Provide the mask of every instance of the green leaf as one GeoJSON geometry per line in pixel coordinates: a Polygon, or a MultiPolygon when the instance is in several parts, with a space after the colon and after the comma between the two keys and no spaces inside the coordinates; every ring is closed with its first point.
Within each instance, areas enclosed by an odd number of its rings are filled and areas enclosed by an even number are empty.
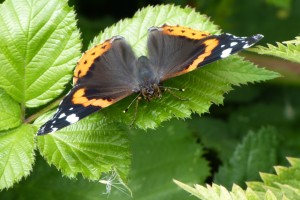
{"type": "Polygon", "coordinates": [[[0,192],[0,199],[6,200],[41,200],[39,199],[48,200],[55,200],[53,199],[65,200],[69,199],[76,200],[108,200],[107,195],[101,195],[101,189],[102,185],[97,181],[93,182],[79,177],[76,179],[70,179],[66,177],[62,177],[61,173],[53,166],[50,167],[42,157],[37,155],[36,160],[35,166],[33,167],[33,171],[29,177],[23,180],[12,188],[0,192]]]}
{"type": "Polygon", "coordinates": [[[34,136],[35,128],[30,125],[23,125],[13,130],[0,132],[0,190],[11,187],[14,183],[20,181],[21,177],[27,177],[32,169],[32,167],[34,160],[34,136]]]}
{"type": "Polygon", "coordinates": [[[280,8],[286,9],[290,9],[291,1],[292,0],[266,0],[266,1],[268,4],[273,5],[280,8]]]}
{"type": "MultiPolygon", "coordinates": [[[[136,131],[129,140],[132,142],[133,155],[132,168],[129,178],[128,185],[132,191],[134,199],[144,200],[149,199],[178,200],[185,199],[185,194],[178,190],[172,182],[174,178],[183,180],[187,182],[194,182],[203,183],[206,178],[209,174],[209,169],[207,161],[202,158],[203,151],[201,145],[197,144],[190,130],[186,128],[186,123],[177,120],[173,120],[164,124],[164,127],[146,132],[142,131],[136,131]]],[[[125,198],[124,194],[112,187],[112,191],[110,195],[110,199],[131,199],[131,197],[125,198]]]]}
{"type": "Polygon", "coordinates": [[[199,117],[193,116],[193,118],[192,119],[187,121],[188,122],[191,129],[194,133],[201,141],[205,146],[207,148],[212,149],[217,152],[218,157],[222,160],[227,160],[232,154],[236,145],[238,142],[237,138],[233,137],[229,128],[228,124],[224,122],[221,120],[210,117],[203,116],[199,117]]]}
{"type": "Polygon", "coordinates": [[[22,116],[21,118],[22,113],[21,110],[20,105],[11,98],[4,90],[0,89],[0,131],[5,130],[19,126],[22,122],[22,116]]]}
{"type": "MultiPolygon", "coordinates": [[[[100,177],[102,172],[110,171],[113,167],[117,168],[123,179],[127,176],[131,159],[127,135],[126,135],[124,127],[121,126],[115,123],[105,121],[105,118],[99,114],[95,114],[87,118],[86,118],[75,124],[55,133],[44,136],[38,137],[38,147],[43,157],[47,159],[48,163],[54,165],[61,170],[64,175],[73,178],[80,172],[83,176],[92,180],[98,180],[100,177]]],[[[52,113],[48,113],[48,115],[44,115],[36,120],[35,124],[40,125],[46,121],[52,113]]]]}
{"type": "MultiPolygon", "coordinates": [[[[288,158],[288,160],[291,165],[291,167],[286,167],[278,166],[274,167],[276,172],[276,175],[264,173],[261,173],[261,179],[262,177],[264,183],[263,184],[270,187],[278,188],[284,185],[289,186],[300,189],[300,181],[296,181],[300,179],[300,159],[296,158],[288,158]]],[[[249,187],[256,186],[252,188],[258,187],[257,186],[258,182],[248,182],[247,184],[249,187]]],[[[261,184],[263,183],[258,183],[261,184]]]]}
{"type": "Polygon", "coordinates": [[[277,175],[262,173],[261,172],[261,176],[263,180],[263,182],[247,182],[247,186],[252,189],[260,192],[268,190],[273,192],[279,200],[282,196],[284,196],[288,199],[300,199],[300,159],[298,158],[288,158],[289,163],[290,161],[291,167],[288,167],[276,166],[275,169],[277,175]]]}
{"type": "MultiPolygon", "coordinates": [[[[166,81],[164,85],[176,88],[184,88],[185,92],[182,93],[178,92],[177,95],[190,99],[186,102],[175,98],[172,94],[164,93],[162,99],[155,99],[150,103],[141,100],[138,108],[137,119],[134,124],[139,128],[144,129],[157,127],[161,122],[168,120],[174,117],[181,118],[189,117],[193,111],[200,114],[207,112],[212,103],[221,104],[223,101],[223,94],[231,90],[233,85],[238,85],[272,79],[278,77],[279,74],[261,68],[257,68],[251,63],[244,61],[239,56],[232,56],[204,67],[191,73],[166,81]]],[[[163,5],[154,7],[150,6],[141,10],[134,15],[132,19],[126,19],[119,22],[113,26],[106,29],[99,36],[95,38],[90,47],[107,39],[115,35],[119,35],[124,36],[132,46],[138,56],[142,55],[146,55],[146,42],[148,34],[148,28],[152,26],[159,26],[165,23],[173,25],[178,24],[200,30],[204,30],[213,33],[220,33],[216,26],[205,16],[201,15],[190,8],[182,8],[172,5],[163,5]]],[[[101,111],[109,118],[130,124],[136,109],[131,109],[124,115],[120,114],[132,101],[135,95],[123,100],[112,106],[101,111]]]]}
{"type": "Polygon", "coordinates": [[[175,180],[174,181],[177,185],[191,194],[203,200],[238,200],[242,199],[249,200],[283,200],[281,199],[289,200],[300,199],[300,158],[288,158],[288,159],[292,166],[288,168],[286,167],[276,167],[277,175],[267,174],[260,174],[264,182],[248,182],[247,185],[248,186],[246,190],[241,189],[238,185],[233,185],[232,190],[228,191],[225,187],[214,184],[212,186],[208,185],[206,187],[196,184],[194,188],[190,186],[179,181],[175,180]]]}
{"type": "Polygon", "coordinates": [[[258,53],[261,54],[274,56],[287,60],[294,62],[300,63],[300,37],[296,37],[296,39],[294,40],[283,42],[284,44],[277,42],[277,46],[269,44],[267,44],[267,47],[260,46],[254,49],[253,51],[258,53]]]}
{"type": "Polygon", "coordinates": [[[64,85],[70,80],[72,71],[79,56],[81,44],[79,38],[79,33],[76,27],[75,15],[73,9],[68,6],[66,0],[53,0],[49,1],[31,0],[26,1],[22,0],[6,0],[0,7],[0,83],[0,87],[5,89],[7,93],[11,96],[18,102],[24,104],[28,107],[36,107],[50,101],[61,93],[64,89],[64,85]]]}
{"type": "Polygon", "coordinates": [[[274,128],[269,127],[260,129],[257,133],[250,131],[239,146],[237,146],[235,151],[232,157],[229,162],[224,164],[219,170],[215,177],[215,182],[223,185],[229,189],[233,183],[237,184],[241,186],[247,180],[259,180],[258,171],[264,171],[266,172],[271,171],[271,167],[276,163],[277,157],[277,153],[276,151],[278,143],[277,141],[276,132],[274,128]]]}
{"type": "Polygon", "coordinates": [[[233,188],[231,192],[226,189],[225,187],[214,184],[212,186],[208,185],[206,187],[196,184],[194,188],[188,185],[176,180],[174,180],[175,184],[176,184],[183,189],[193,195],[200,199],[205,200],[242,200],[240,199],[259,200],[259,196],[250,189],[246,191],[244,191],[238,186],[233,184],[233,188]]]}

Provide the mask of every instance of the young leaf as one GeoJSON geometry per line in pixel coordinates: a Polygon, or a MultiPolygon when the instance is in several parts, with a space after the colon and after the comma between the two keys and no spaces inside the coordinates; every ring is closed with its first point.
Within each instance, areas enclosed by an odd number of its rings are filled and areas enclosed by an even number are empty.
{"type": "MultiPolygon", "coordinates": [[[[193,195],[202,200],[242,200],[240,199],[249,200],[256,200],[265,199],[259,197],[261,196],[255,193],[250,189],[248,189],[245,191],[237,185],[233,185],[232,191],[228,191],[225,187],[214,184],[212,186],[208,185],[206,185],[206,187],[196,184],[194,188],[188,185],[176,180],[173,182],[183,189],[193,195]]],[[[265,198],[269,200],[271,198],[265,198]]]]}
{"type": "Polygon", "coordinates": [[[230,189],[233,183],[240,185],[242,185],[244,181],[249,180],[256,180],[259,178],[258,173],[260,171],[270,171],[271,167],[275,164],[277,152],[276,151],[277,147],[277,143],[276,132],[274,128],[261,128],[257,134],[251,131],[248,134],[244,139],[241,145],[237,146],[237,147],[230,161],[220,168],[219,172],[215,175],[215,182],[223,185],[230,189]]]}
{"type": "Polygon", "coordinates": [[[281,194],[281,195],[284,194],[288,197],[290,193],[291,197],[291,199],[296,199],[300,198],[300,192],[299,192],[295,195],[293,191],[299,191],[300,185],[300,159],[298,158],[287,158],[289,162],[291,165],[291,167],[289,167],[275,166],[276,175],[264,173],[261,173],[260,175],[264,183],[260,182],[247,182],[247,186],[253,189],[254,190],[262,191],[263,190],[267,190],[264,188],[267,188],[273,191],[279,190],[281,194]]]}
{"type": "Polygon", "coordinates": [[[28,176],[32,168],[34,160],[34,133],[36,129],[30,125],[23,125],[18,128],[6,131],[0,133],[0,150],[1,154],[0,165],[0,190],[11,187],[14,183],[20,181],[21,178],[28,176]]]}
{"type": "MultiPolygon", "coordinates": [[[[174,178],[183,180],[187,182],[197,182],[203,183],[209,173],[209,169],[207,161],[201,157],[203,153],[201,145],[197,144],[195,139],[190,131],[186,126],[186,123],[177,120],[173,120],[164,124],[165,126],[154,131],[152,130],[146,133],[143,131],[138,131],[134,132],[130,139],[132,144],[133,158],[131,172],[129,175],[128,187],[132,190],[133,196],[136,199],[142,200],[151,199],[178,200],[185,199],[185,195],[172,184],[172,180],[174,178]]],[[[125,198],[124,194],[113,188],[111,189],[110,199],[131,199],[130,197],[125,198]]]]}
{"type": "Polygon", "coordinates": [[[267,47],[260,46],[252,50],[260,54],[269,55],[279,57],[283,59],[288,60],[294,62],[300,63],[300,37],[296,37],[296,39],[294,40],[283,42],[284,44],[277,42],[277,46],[269,44],[268,43],[267,47]]]}
{"type": "Polygon", "coordinates": [[[21,110],[20,105],[9,96],[4,90],[0,89],[0,131],[5,130],[19,126],[22,122],[21,110]]]}
{"type": "Polygon", "coordinates": [[[260,174],[264,182],[248,182],[247,185],[248,186],[246,190],[241,189],[238,185],[233,185],[232,190],[228,191],[225,187],[214,184],[212,186],[208,185],[206,187],[199,185],[195,185],[194,188],[190,186],[179,181],[175,180],[174,181],[177,185],[191,194],[203,200],[238,200],[242,199],[249,200],[264,200],[262,199],[280,200],[284,199],[289,200],[300,199],[300,192],[299,188],[300,176],[300,158],[288,158],[288,159],[292,166],[288,168],[284,167],[275,167],[277,175],[265,174],[260,174]]]}
{"type": "Polygon", "coordinates": [[[53,0],[49,1],[31,0],[26,1],[22,0],[6,0],[0,7],[0,82],[0,87],[6,89],[4,90],[18,102],[24,104],[28,107],[36,107],[50,101],[58,95],[64,90],[64,85],[70,80],[72,71],[75,63],[79,57],[80,47],[79,33],[76,27],[75,15],[73,10],[67,4],[67,0],[53,0]]]}
{"type": "MultiPolygon", "coordinates": [[[[41,137],[38,137],[38,147],[43,157],[47,159],[48,163],[54,165],[61,170],[64,175],[73,178],[80,172],[83,176],[92,180],[98,180],[100,177],[102,172],[107,172],[113,167],[117,168],[121,174],[121,178],[125,179],[127,176],[131,159],[130,158],[130,154],[128,140],[127,136],[123,127],[115,123],[107,122],[104,117],[99,114],[95,114],[83,120],[56,133],[41,137]]],[[[36,125],[40,125],[53,114],[53,112],[38,118],[35,122],[36,125]]]]}

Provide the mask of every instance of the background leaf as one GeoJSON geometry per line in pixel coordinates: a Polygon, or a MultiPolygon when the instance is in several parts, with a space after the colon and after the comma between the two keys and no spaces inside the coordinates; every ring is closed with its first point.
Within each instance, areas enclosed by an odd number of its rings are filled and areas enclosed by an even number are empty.
{"type": "Polygon", "coordinates": [[[28,107],[36,107],[44,104],[50,101],[64,90],[64,85],[70,80],[72,71],[75,63],[79,57],[80,42],[79,37],[79,33],[76,27],[75,15],[72,9],[67,5],[67,1],[57,0],[46,1],[34,0],[22,1],[24,0],[6,0],[0,7],[0,42],[0,81],[0,87],[6,89],[4,90],[18,102],[24,104],[28,107]]]}
{"type": "Polygon", "coordinates": [[[267,47],[260,46],[255,49],[254,51],[260,54],[275,56],[280,58],[294,62],[300,63],[300,57],[299,59],[300,49],[300,37],[296,37],[296,39],[294,40],[283,42],[284,44],[277,42],[277,46],[269,44],[267,44],[267,47]]]}
{"type": "Polygon", "coordinates": [[[32,169],[32,166],[34,162],[34,135],[35,129],[30,125],[23,125],[17,128],[7,131],[0,132],[0,150],[1,154],[0,165],[0,190],[11,187],[14,183],[20,181],[21,177],[27,177],[32,169]]]}
{"type": "MultiPolygon", "coordinates": [[[[174,200],[179,199],[185,199],[185,194],[177,188],[172,182],[173,178],[184,180],[187,182],[194,182],[203,183],[209,172],[208,164],[202,157],[203,151],[201,145],[196,143],[195,137],[193,139],[192,133],[186,126],[184,122],[176,120],[169,121],[171,122],[164,123],[164,127],[146,132],[140,131],[135,131],[130,138],[132,145],[133,154],[132,169],[129,178],[128,186],[132,191],[133,195],[133,199],[162,199],[166,200],[170,199],[174,200]]],[[[109,199],[132,199],[131,197],[126,197],[113,187],[109,199]]]]}
{"type": "Polygon", "coordinates": [[[299,182],[300,178],[299,174],[300,166],[300,158],[288,158],[288,159],[292,166],[288,168],[279,166],[275,167],[277,175],[269,174],[260,174],[264,182],[247,182],[248,187],[245,191],[238,186],[233,184],[232,190],[228,191],[225,187],[219,185],[213,184],[212,186],[208,185],[206,187],[196,184],[194,188],[177,180],[173,181],[180,187],[200,199],[205,200],[238,200],[243,199],[247,200],[272,199],[276,200],[287,199],[287,200],[298,199],[300,198],[299,182]]]}
{"type": "MultiPolygon", "coordinates": [[[[58,132],[44,136],[38,137],[38,147],[41,153],[47,160],[49,164],[53,164],[67,176],[73,178],[80,172],[83,176],[92,180],[98,180],[102,172],[110,171],[113,167],[117,168],[123,179],[127,176],[131,160],[129,146],[126,129],[118,124],[106,121],[99,113],[83,120],[58,132]]],[[[36,120],[34,124],[40,125],[54,113],[52,112],[36,120]]]]}
{"type": "Polygon", "coordinates": [[[265,1],[271,5],[277,6],[277,7],[285,9],[289,9],[291,4],[291,0],[267,0],[265,1]]]}
{"type": "Polygon", "coordinates": [[[22,115],[20,105],[9,96],[4,90],[0,89],[0,131],[5,130],[19,126],[22,122],[22,115]]]}
{"type": "Polygon", "coordinates": [[[98,181],[92,182],[79,177],[76,179],[70,179],[66,177],[62,177],[60,172],[53,166],[49,166],[46,162],[41,156],[37,156],[35,165],[32,173],[29,177],[17,184],[11,189],[0,193],[0,199],[7,199],[22,200],[26,199],[35,200],[41,199],[46,200],[69,199],[78,200],[92,200],[107,199],[107,196],[101,194],[101,189],[102,185],[98,181]]]}
{"type": "Polygon", "coordinates": [[[132,144],[133,156],[133,161],[128,184],[133,191],[133,197],[129,197],[113,187],[110,194],[102,194],[106,191],[106,187],[97,181],[93,182],[80,178],[70,180],[60,175],[54,168],[47,165],[39,155],[37,158],[37,162],[33,172],[32,176],[16,185],[13,189],[6,191],[0,193],[0,199],[44,199],[46,200],[57,199],[58,195],[60,199],[106,199],[164,199],[186,199],[186,194],[178,188],[172,183],[172,179],[176,178],[190,182],[203,183],[209,172],[208,164],[202,157],[203,151],[201,145],[197,143],[190,130],[187,128],[185,123],[177,120],[173,120],[164,124],[165,126],[155,131],[144,132],[138,131],[130,134],[130,140],[132,144]]]}
{"type": "Polygon", "coordinates": [[[277,153],[276,151],[278,143],[276,136],[276,132],[274,128],[269,127],[260,129],[257,133],[250,131],[244,139],[242,143],[236,147],[235,151],[229,162],[224,163],[224,166],[221,167],[215,177],[215,182],[224,186],[230,189],[233,183],[242,186],[244,181],[249,180],[256,180],[259,178],[258,173],[260,171],[270,172],[272,166],[276,163],[277,157],[277,153]],[[263,160],[266,162],[261,162],[263,160]]]}

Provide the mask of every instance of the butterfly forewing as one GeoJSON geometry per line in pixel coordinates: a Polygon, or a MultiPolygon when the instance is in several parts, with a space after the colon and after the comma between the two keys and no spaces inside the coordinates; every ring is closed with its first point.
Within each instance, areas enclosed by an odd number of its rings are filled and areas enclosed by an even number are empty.
{"type": "Polygon", "coordinates": [[[212,62],[226,57],[241,50],[249,47],[258,41],[264,36],[260,35],[255,35],[251,37],[237,37],[230,34],[210,35],[206,32],[198,31],[179,26],[169,26],[165,25],[161,27],[153,27],[149,29],[148,48],[149,61],[156,67],[161,81],[192,71],[201,66],[208,64],[212,62]]]}
{"type": "Polygon", "coordinates": [[[66,96],[63,100],[54,116],[39,129],[38,135],[41,135],[56,131],[78,121],[94,112],[106,107],[116,102],[138,90],[138,83],[135,77],[136,71],[136,58],[131,48],[122,37],[114,37],[86,52],[79,61],[74,73],[74,87],[66,96]]]}

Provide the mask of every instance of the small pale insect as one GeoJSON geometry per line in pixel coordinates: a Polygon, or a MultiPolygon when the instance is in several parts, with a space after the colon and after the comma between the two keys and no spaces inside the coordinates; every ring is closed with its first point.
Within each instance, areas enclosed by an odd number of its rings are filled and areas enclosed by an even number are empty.
{"type": "Polygon", "coordinates": [[[99,180],[99,182],[105,185],[106,185],[106,192],[102,193],[109,195],[111,192],[112,188],[114,188],[125,194],[130,197],[132,197],[132,192],[130,188],[125,184],[115,169],[113,169],[105,175],[104,178],[99,180]]]}

